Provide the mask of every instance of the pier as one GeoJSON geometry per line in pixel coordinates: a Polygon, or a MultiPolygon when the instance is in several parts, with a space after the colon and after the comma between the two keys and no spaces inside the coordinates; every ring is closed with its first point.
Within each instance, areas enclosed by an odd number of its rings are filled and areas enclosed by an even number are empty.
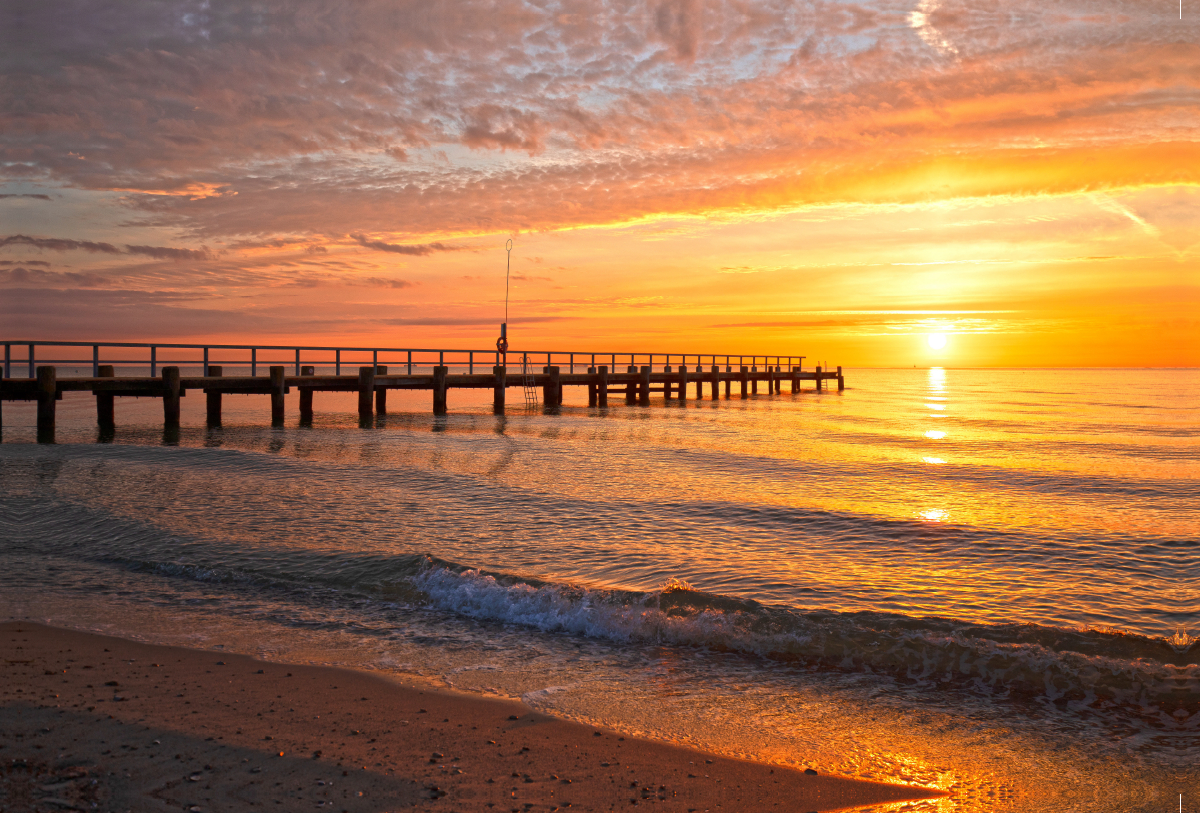
{"type": "Polygon", "coordinates": [[[388,390],[430,390],[433,414],[447,415],[453,389],[491,389],[496,413],[505,412],[509,388],[522,390],[521,405],[558,408],[566,387],[586,387],[589,407],[609,407],[611,395],[621,404],[649,406],[653,394],[665,399],[746,398],[759,394],[761,386],[765,394],[800,393],[806,381],[817,394],[834,385],[839,393],[845,388],[842,368],[803,370],[804,356],[746,356],[729,354],[528,352],[480,350],[298,346],[47,342],[4,342],[3,377],[0,381],[0,411],[4,401],[36,401],[38,440],[53,441],[57,401],[67,392],[87,392],[95,397],[97,423],[102,429],[115,427],[117,397],[161,397],[165,427],[180,425],[180,400],[190,392],[205,393],[207,426],[221,426],[223,398],[228,395],[269,394],[271,424],[282,425],[285,420],[285,395],[298,389],[300,424],[312,424],[315,394],[322,392],[356,392],[360,420],[386,413],[388,390]],[[26,377],[13,377],[13,371],[29,373],[26,377]]]}

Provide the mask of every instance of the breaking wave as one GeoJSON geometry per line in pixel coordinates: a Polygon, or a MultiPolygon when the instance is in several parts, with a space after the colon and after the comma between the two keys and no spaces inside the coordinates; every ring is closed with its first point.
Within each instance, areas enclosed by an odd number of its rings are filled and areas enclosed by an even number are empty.
{"type": "Polygon", "coordinates": [[[1095,630],[1070,630],[1030,625],[985,625],[938,618],[916,618],[884,613],[806,612],[693,590],[686,582],[671,579],[658,590],[642,593],[515,578],[431,561],[430,566],[413,579],[431,606],[469,617],[621,642],[693,647],[758,656],[817,668],[885,674],[903,680],[935,685],[950,683],[993,694],[1034,696],[1054,701],[1138,707],[1161,728],[1172,729],[1200,711],[1200,673],[1193,640],[1181,653],[1166,640],[1095,630]]]}

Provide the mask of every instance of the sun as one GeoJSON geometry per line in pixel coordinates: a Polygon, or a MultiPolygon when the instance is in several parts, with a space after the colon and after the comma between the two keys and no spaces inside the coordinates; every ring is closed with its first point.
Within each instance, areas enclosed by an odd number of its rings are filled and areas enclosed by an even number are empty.
{"type": "Polygon", "coordinates": [[[927,335],[927,340],[929,347],[936,350],[945,348],[947,341],[947,336],[944,334],[936,333],[927,335]]]}

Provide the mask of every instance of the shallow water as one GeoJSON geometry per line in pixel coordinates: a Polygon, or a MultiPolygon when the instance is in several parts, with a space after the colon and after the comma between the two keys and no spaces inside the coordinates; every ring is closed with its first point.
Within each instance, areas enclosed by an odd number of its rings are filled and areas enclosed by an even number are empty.
{"type": "Polygon", "coordinates": [[[426,392],[391,396],[392,413],[360,428],[350,396],[318,394],[315,426],[270,429],[265,396],[226,397],[224,429],[203,429],[203,398],[185,397],[183,430],[164,436],[158,401],[118,400],[116,434],[98,440],[91,398],[68,394],[60,406],[57,445],[35,445],[31,405],[3,405],[0,613],[163,642],[222,647],[272,657],[377,669],[523,699],[551,713],[731,754],[953,790],[950,799],[902,806],[914,810],[1165,810],[1200,787],[1200,506],[1200,375],[1195,371],[1096,371],[850,370],[847,391],[590,409],[571,400],[554,414],[518,409],[496,418],[481,394],[451,391],[451,416],[429,416],[426,392]]]}

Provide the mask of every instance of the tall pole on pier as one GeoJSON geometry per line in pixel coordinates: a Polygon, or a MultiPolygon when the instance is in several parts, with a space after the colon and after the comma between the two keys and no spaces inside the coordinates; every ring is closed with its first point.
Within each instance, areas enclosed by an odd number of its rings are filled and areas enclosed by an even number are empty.
{"type": "Polygon", "coordinates": [[[506,354],[508,347],[507,332],[508,310],[511,266],[511,252],[513,245],[513,241],[510,237],[506,243],[507,262],[506,265],[506,282],[505,313],[504,320],[501,325],[500,336],[496,343],[500,363],[499,366],[506,366],[506,354]]]}

